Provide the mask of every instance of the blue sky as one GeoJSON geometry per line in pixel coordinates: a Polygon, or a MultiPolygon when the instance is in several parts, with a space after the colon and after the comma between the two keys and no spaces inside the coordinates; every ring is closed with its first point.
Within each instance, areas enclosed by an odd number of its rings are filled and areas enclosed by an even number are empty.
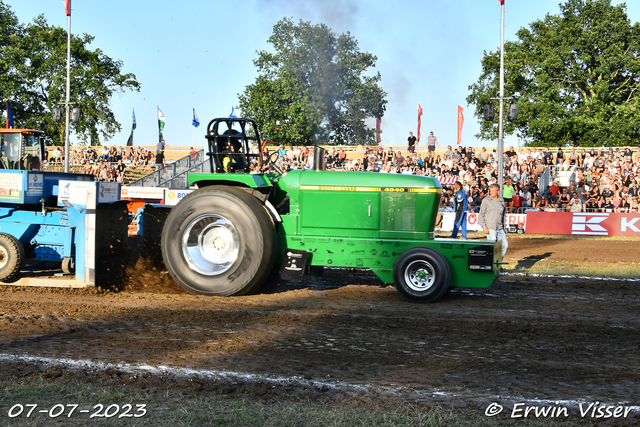
{"type": "MultiPolygon", "coordinates": [[[[192,107],[197,111],[201,124],[195,131],[195,146],[201,146],[208,121],[216,117],[228,116],[232,106],[237,106],[237,95],[256,79],[257,73],[252,61],[257,57],[256,51],[271,49],[267,41],[275,23],[284,17],[326,24],[336,33],[349,32],[358,40],[360,49],[378,56],[377,67],[371,71],[382,73],[381,85],[388,94],[387,110],[382,120],[382,144],[405,146],[409,131],[416,132],[418,102],[423,108],[422,125],[423,145],[428,131],[434,131],[441,145],[455,144],[457,129],[457,105],[464,107],[465,120],[461,145],[495,147],[498,141],[484,141],[474,138],[480,127],[473,115],[473,106],[467,106],[468,86],[478,80],[483,52],[500,49],[500,4],[498,0],[427,1],[410,0],[403,2],[347,0],[302,1],[288,0],[238,0],[234,2],[207,0],[157,1],[115,0],[72,0],[72,32],[76,34],[88,33],[96,37],[90,48],[99,48],[112,58],[123,61],[123,72],[135,74],[141,86],[140,92],[129,92],[112,98],[112,108],[123,130],[104,145],[125,145],[131,128],[131,111],[135,108],[137,123],[134,145],[154,145],[157,141],[157,105],[163,112],[167,121],[164,133],[167,144],[175,146],[193,145],[192,107]]],[[[559,0],[506,0],[505,40],[515,40],[515,32],[550,13],[559,14],[559,0]]],[[[44,14],[49,24],[67,28],[67,21],[62,0],[4,0],[23,23],[29,22],[39,14],[44,14]]],[[[632,23],[640,20],[640,2],[628,2],[627,11],[632,23]]],[[[516,136],[505,136],[505,145],[517,145],[516,136]]]]}

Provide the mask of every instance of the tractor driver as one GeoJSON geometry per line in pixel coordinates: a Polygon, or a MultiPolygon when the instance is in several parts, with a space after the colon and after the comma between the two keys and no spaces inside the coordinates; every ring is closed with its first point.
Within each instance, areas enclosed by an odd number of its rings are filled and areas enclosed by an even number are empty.
{"type": "Polygon", "coordinates": [[[241,152],[239,145],[232,141],[230,144],[226,145],[226,147],[223,151],[222,164],[224,170],[228,173],[232,173],[244,170],[244,159],[241,152]]]}

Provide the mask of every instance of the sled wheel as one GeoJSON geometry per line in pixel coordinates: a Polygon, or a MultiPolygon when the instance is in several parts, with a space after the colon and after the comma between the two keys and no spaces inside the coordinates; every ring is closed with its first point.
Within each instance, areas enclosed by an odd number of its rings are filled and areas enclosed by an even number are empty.
{"type": "Polygon", "coordinates": [[[416,247],[405,252],[399,257],[394,266],[393,273],[393,277],[394,283],[399,293],[405,298],[410,301],[423,303],[434,302],[446,294],[450,281],[450,269],[447,261],[442,254],[432,248],[422,247],[416,247]]]}
{"type": "Polygon", "coordinates": [[[63,273],[67,274],[71,274],[75,273],[75,263],[73,258],[71,257],[64,257],[62,260],[61,270],[62,268],[63,273]]]}
{"type": "Polygon", "coordinates": [[[17,276],[20,272],[23,266],[25,257],[23,245],[14,236],[4,233],[0,233],[0,281],[9,281],[17,276]]]}
{"type": "Polygon", "coordinates": [[[164,263],[174,280],[187,291],[198,294],[221,296],[243,295],[258,288],[268,276],[274,264],[276,252],[276,237],[275,226],[264,206],[255,198],[240,188],[225,186],[208,186],[191,193],[174,208],[168,217],[163,228],[161,246],[164,263]]]}

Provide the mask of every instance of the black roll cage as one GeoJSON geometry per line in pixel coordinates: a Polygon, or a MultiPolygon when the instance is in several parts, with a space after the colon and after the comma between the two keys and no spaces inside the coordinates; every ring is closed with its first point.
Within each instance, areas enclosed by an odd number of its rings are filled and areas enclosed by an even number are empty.
{"type": "Polygon", "coordinates": [[[255,140],[257,148],[260,148],[260,138],[257,125],[253,119],[247,118],[217,118],[210,121],[207,127],[207,132],[205,136],[208,142],[209,152],[205,153],[209,158],[211,173],[224,173],[228,172],[223,166],[223,161],[225,157],[229,157],[239,167],[238,172],[250,173],[251,158],[261,159],[261,153],[253,154],[250,151],[250,142],[255,140]],[[247,126],[251,126],[253,130],[254,136],[247,136],[247,126]],[[239,124],[241,130],[239,131],[232,128],[235,123],[239,124]],[[226,128],[221,133],[220,124],[226,124],[226,128]],[[234,147],[235,152],[231,152],[229,147],[234,147]]]}

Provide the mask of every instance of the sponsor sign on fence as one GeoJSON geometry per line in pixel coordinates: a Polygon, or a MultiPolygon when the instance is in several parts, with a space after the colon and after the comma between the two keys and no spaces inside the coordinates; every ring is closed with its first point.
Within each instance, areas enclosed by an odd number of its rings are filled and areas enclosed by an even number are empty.
{"type": "MultiPolygon", "coordinates": [[[[505,219],[505,228],[509,231],[515,231],[519,228],[522,229],[526,229],[527,221],[527,214],[506,214],[505,219]]],[[[455,212],[444,212],[442,215],[442,224],[436,226],[439,231],[452,231],[455,218],[455,212]]],[[[467,230],[470,231],[484,231],[478,224],[478,213],[467,213],[467,230]]]]}
{"type": "Polygon", "coordinates": [[[121,199],[141,199],[162,200],[164,196],[165,189],[163,188],[148,187],[128,186],[123,186],[121,189],[121,199]]]}
{"type": "Polygon", "coordinates": [[[194,191],[190,189],[184,190],[165,189],[164,202],[165,205],[174,206],[185,197],[189,194],[194,191]]]}
{"type": "Polygon", "coordinates": [[[584,213],[580,212],[576,213],[568,212],[528,212],[526,233],[547,234],[585,235],[600,236],[612,236],[616,235],[635,236],[640,236],[640,214],[636,213],[584,213]]]}

